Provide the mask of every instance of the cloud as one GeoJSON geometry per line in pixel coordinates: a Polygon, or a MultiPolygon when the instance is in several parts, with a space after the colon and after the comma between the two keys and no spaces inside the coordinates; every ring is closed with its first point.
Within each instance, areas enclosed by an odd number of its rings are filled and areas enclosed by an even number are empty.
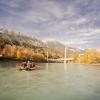
{"type": "Polygon", "coordinates": [[[30,35],[34,35],[40,38],[41,39],[51,38],[64,42],[64,43],[67,42],[78,47],[82,46],[84,47],[82,48],[99,46],[100,40],[99,41],[100,33],[100,8],[99,3],[100,5],[100,0],[76,0],[32,0],[0,0],[0,25],[1,27],[15,29],[15,30],[25,32],[26,34],[29,33],[30,35]]]}

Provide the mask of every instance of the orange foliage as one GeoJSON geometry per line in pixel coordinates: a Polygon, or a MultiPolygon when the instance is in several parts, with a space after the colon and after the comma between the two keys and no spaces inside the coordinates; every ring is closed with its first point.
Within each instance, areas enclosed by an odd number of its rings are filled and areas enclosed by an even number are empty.
{"type": "Polygon", "coordinates": [[[44,55],[40,53],[34,53],[32,58],[33,58],[34,61],[43,61],[44,59],[44,55]]]}

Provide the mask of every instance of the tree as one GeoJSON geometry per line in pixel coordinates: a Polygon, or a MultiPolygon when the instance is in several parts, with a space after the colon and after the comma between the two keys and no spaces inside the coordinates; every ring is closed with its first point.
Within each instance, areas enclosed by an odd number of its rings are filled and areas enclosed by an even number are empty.
{"type": "Polygon", "coordinates": [[[3,55],[6,57],[10,57],[11,55],[11,45],[5,45],[4,49],[3,50],[3,55]]]}
{"type": "Polygon", "coordinates": [[[94,58],[96,55],[96,51],[93,49],[88,49],[85,53],[84,58],[86,62],[91,63],[92,63],[94,58]]]}
{"type": "Polygon", "coordinates": [[[33,60],[36,61],[43,61],[44,59],[44,55],[40,53],[34,53],[33,56],[33,60]]]}
{"type": "Polygon", "coordinates": [[[16,45],[12,45],[11,48],[11,57],[15,57],[13,58],[17,57],[17,50],[16,45]]]}

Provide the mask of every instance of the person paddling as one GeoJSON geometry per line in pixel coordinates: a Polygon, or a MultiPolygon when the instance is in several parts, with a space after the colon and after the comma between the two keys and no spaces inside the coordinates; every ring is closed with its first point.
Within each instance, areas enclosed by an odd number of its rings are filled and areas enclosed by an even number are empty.
{"type": "Polygon", "coordinates": [[[31,68],[30,67],[31,64],[29,60],[27,63],[27,68],[31,68]]]}

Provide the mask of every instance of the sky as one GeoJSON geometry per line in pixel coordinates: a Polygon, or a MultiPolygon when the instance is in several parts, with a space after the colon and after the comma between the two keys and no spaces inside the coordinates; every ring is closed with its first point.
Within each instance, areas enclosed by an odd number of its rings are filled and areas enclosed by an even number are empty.
{"type": "Polygon", "coordinates": [[[89,48],[99,48],[100,46],[100,0],[0,0],[0,28],[12,29],[13,30],[19,31],[28,35],[37,37],[38,38],[42,40],[55,40],[60,41],[66,44],[76,47],[84,49],[89,48]]]}

